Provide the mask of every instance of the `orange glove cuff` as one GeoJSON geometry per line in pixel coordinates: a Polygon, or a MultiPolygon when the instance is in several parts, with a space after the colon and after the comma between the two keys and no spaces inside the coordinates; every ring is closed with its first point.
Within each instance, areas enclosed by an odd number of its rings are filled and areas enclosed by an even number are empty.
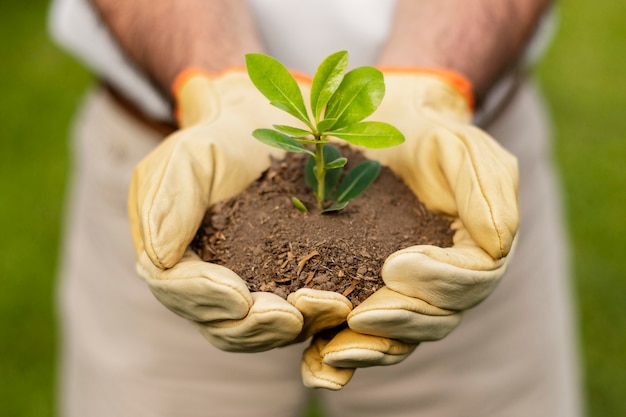
{"type": "Polygon", "coordinates": [[[179,100],[181,91],[190,79],[200,76],[209,79],[214,79],[228,72],[245,72],[245,67],[235,66],[237,67],[228,67],[219,73],[213,74],[199,67],[188,67],[181,71],[175,78],[172,84],[171,89],[172,95],[175,101],[174,116],[179,126],[181,121],[180,106],[179,100]]]}

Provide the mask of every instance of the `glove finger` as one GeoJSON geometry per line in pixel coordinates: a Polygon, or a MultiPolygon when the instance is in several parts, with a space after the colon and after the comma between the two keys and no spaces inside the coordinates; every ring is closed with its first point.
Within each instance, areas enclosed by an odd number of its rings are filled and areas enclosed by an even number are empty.
{"type": "Polygon", "coordinates": [[[176,133],[169,137],[137,165],[132,178],[129,194],[129,210],[136,250],[144,250],[156,266],[169,268],[176,264],[195,235],[209,206],[240,193],[270,166],[271,148],[250,138],[251,126],[238,120],[231,121],[225,118],[211,124],[202,124],[176,133]],[[226,122],[234,123],[236,127],[225,126],[226,122]]]}
{"type": "Polygon", "coordinates": [[[201,334],[214,345],[220,349],[232,352],[260,352],[291,343],[300,334],[303,323],[303,317],[297,309],[280,297],[274,294],[263,292],[252,293],[253,304],[247,315],[242,320],[230,320],[208,323],[198,323],[201,334]]]}
{"type": "Polygon", "coordinates": [[[171,268],[177,263],[193,238],[209,204],[210,186],[213,179],[213,150],[209,140],[204,143],[199,142],[200,137],[194,134],[194,128],[177,132],[167,138],[140,162],[134,170],[129,192],[128,207],[136,250],[145,251],[154,264],[161,268],[171,268]]]}
{"type": "Polygon", "coordinates": [[[139,274],[146,282],[157,299],[168,308],[184,318],[198,322],[215,321],[233,319],[240,319],[246,316],[253,303],[253,299],[244,281],[232,271],[222,266],[202,261],[190,248],[181,260],[172,268],[164,270],[155,266],[145,253],[141,254],[136,267],[139,274]]]}
{"type": "MultiPolygon", "coordinates": [[[[460,228],[455,235],[455,245],[449,249],[426,245],[410,247],[396,252],[387,258],[381,270],[381,275],[387,287],[406,296],[420,299],[431,305],[444,309],[459,311],[475,306],[491,293],[507,269],[510,256],[495,260],[478,246],[464,229],[460,228]]],[[[515,245],[514,241],[512,251],[515,245]]]]}
{"type": "MultiPolygon", "coordinates": [[[[448,134],[443,133],[437,137],[437,153],[444,180],[449,186],[454,195],[458,216],[464,223],[469,233],[482,249],[494,259],[500,259],[508,254],[519,225],[518,188],[518,168],[516,158],[485,132],[474,126],[451,126],[448,134]]],[[[432,196],[434,202],[438,197],[432,196]]]]}
{"type": "Polygon", "coordinates": [[[445,95],[437,97],[438,93],[451,90],[445,83],[423,76],[392,76],[386,77],[386,98],[373,117],[391,123],[405,133],[406,140],[403,144],[386,149],[366,150],[366,156],[378,160],[392,169],[431,210],[460,218],[466,223],[473,238],[494,260],[507,255],[518,227],[519,219],[518,196],[518,167],[516,158],[485,132],[470,124],[469,118],[441,117],[448,110],[458,109],[457,104],[462,103],[461,95],[456,94],[457,100],[446,100],[445,95]]]}
{"type": "Polygon", "coordinates": [[[352,304],[347,298],[340,294],[334,292],[302,288],[293,293],[288,296],[287,300],[301,312],[304,318],[304,324],[301,335],[298,337],[298,341],[302,341],[323,330],[335,327],[346,321],[348,315],[352,309],[352,304]]]}
{"type": "Polygon", "coordinates": [[[348,317],[348,324],[351,329],[359,333],[394,339],[414,345],[424,341],[432,341],[442,339],[458,326],[463,315],[458,312],[440,309],[419,299],[406,296],[391,290],[387,287],[383,287],[368,298],[350,313],[348,317]]]}
{"type": "Polygon", "coordinates": [[[420,133],[423,137],[408,138],[406,143],[371,155],[391,168],[412,190],[429,209],[461,219],[478,245],[494,259],[498,259],[508,254],[519,224],[517,160],[485,133],[474,127],[456,124],[445,128],[430,126],[427,133],[420,133]]]}
{"type": "Polygon", "coordinates": [[[324,363],[321,352],[324,347],[329,341],[329,337],[319,334],[314,336],[309,347],[303,353],[301,365],[301,372],[304,385],[309,388],[323,388],[336,391],[339,390],[349,382],[353,375],[355,370],[354,368],[337,367],[324,363]]]}
{"type": "Polygon", "coordinates": [[[518,188],[518,168],[516,158],[486,133],[477,128],[466,124],[451,123],[446,125],[432,124],[423,126],[428,133],[421,132],[418,136],[408,139],[405,149],[391,148],[389,152],[397,152],[390,166],[431,210],[460,218],[467,226],[469,232],[478,245],[495,260],[507,255],[519,225],[518,188]]]}
{"type": "Polygon", "coordinates": [[[324,347],[320,353],[323,359],[323,363],[334,367],[349,368],[358,368],[376,366],[384,366],[396,364],[407,358],[416,348],[418,344],[411,344],[389,338],[369,335],[358,333],[350,329],[345,329],[340,332],[324,347]]]}

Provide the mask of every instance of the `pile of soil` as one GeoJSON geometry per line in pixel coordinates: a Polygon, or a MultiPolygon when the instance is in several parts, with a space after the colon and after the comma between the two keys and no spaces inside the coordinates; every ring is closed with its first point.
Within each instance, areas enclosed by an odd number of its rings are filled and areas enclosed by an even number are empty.
{"type": "MultiPolygon", "coordinates": [[[[355,307],[384,284],[380,276],[380,270],[386,258],[395,251],[414,245],[426,244],[447,247],[452,245],[451,220],[429,211],[404,184],[387,168],[383,167],[379,176],[373,185],[341,211],[323,214],[316,210],[314,196],[304,183],[303,167],[308,155],[289,153],[284,160],[275,160],[270,168],[255,182],[242,193],[231,199],[211,207],[192,244],[195,251],[206,261],[224,265],[244,279],[251,291],[270,291],[286,299],[288,294],[304,287],[337,292],[347,297],[355,307]],[[309,209],[309,213],[303,213],[294,208],[290,201],[296,195],[309,209]]],[[[349,148],[342,148],[342,155],[348,158],[348,169],[364,158],[359,153],[349,148]]]]}

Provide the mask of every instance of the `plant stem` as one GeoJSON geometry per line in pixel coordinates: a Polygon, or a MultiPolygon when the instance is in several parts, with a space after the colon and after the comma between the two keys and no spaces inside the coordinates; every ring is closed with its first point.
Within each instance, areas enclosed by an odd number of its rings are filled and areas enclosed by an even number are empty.
{"type": "Polygon", "coordinates": [[[325,164],[323,150],[323,144],[319,143],[315,145],[316,163],[317,190],[316,192],[317,204],[319,209],[323,209],[322,208],[325,192],[325,170],[324,168],[325,164]]]}

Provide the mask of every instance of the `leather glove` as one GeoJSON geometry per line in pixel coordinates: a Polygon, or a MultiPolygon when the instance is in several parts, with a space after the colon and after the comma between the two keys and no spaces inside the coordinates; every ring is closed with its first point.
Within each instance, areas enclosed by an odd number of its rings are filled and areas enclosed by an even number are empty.
{"type": "Polygon", "coordinates": [[[172,311],[196,324],[205,338],[221,350],[241,352],[258,352],[302,340],[325,327],[332,327],[345,320],[351,306],[346,300],[309,290],[291,296],[292,304],[276,295],[268,293],[250,293],[245,282],[228,268],[202,261],[189,247],[206,211],[212,204],[240,193],[270,166],[270,156],[281,157],[282,152],[252,139],[251,131],[272,123],[286,123],[285,114],[269,105],[252,84],[244,70],[233,70],[215,78],[201,71],[192,69],[182,72],[173,87],[181,129],[167,138],[137,165],[131,181],[128,206],[133,239],[137,256],[137,270],[158,300],[172,311]],[[311,300],[321,299],[324,308],[314,309],[311,300]]]}
{"type": "Polygon", "coordinates": [[[403,180],[428,208],[453,218],[454,244],[449,249],[423,245],[406,248],[390,255],[382,266],[381,275],[386,285],[362,303],[348,315],[348,327],[332,338],[314,342],[316,347],[305,354],[303,362],[304,385],[338,389],[348,382],[345,369],[398,363],[406,358],[420,342],[438,340],[446,336],[460,323],[463,312],[481,302],[496,286],[506,269],[513,250],[519,219],[517,192],[518,178],[517,160],[487,134],[471,124],[471,96],[469,83],[456,74],[445,71],[403,71],[389,70],[385,72],[386,96],[373,118],[393,124],[405,134],[406,143],[387,149],[365,151],[367,157],[379,160],[403,180]]]}

